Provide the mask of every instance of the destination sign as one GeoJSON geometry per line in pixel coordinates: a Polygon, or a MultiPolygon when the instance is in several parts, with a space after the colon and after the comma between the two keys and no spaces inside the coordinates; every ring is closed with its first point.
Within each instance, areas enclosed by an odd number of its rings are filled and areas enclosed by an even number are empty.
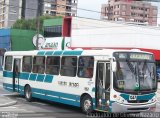
{"type": "Polygon", "coordinates": [[[114,56],[117,58],[122,59],[134,59],[147,60],[153,60],[153,55],[144,53],[137,53],[133,52],[135,53],[129,52],[117,52],[113,54],[115,55],[114,56]]]}
{"type": "Polygon", "coordinates": [[[148,60],[152,60],[153,58],[153,56],[149,54],[143,54],[135,53],[131,53],[130,55],[130,59],[139,59],[148,60]]]}

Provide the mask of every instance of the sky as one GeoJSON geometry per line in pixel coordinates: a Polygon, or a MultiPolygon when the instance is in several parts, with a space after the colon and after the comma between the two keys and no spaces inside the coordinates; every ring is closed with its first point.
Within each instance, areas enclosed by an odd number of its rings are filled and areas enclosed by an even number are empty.
{"type": "MultiPolygon", "coordinates": [[[[96,19],[100,19],[100,13],[83,10],[81,10],[81,8],[84,9],[96,11],[100,11],[99,12],[101,11],[101,5],[103,4],[107,4],[108,2],[108,0],[78,0],[78,7],[77,16],[81,17],[92,18],[96,19]]],[[[159,17],[158,20],[158,24],[160,24],[160,2],[154,2],[153,4],[157,6],[158,6],[158,12],[159,10],[158,17],[159,17]]]]}

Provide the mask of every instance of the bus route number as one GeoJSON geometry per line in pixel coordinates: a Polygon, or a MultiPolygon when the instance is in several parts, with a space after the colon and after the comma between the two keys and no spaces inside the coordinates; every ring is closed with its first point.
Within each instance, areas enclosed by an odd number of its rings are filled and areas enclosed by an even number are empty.
{"type": "Polygon", "coordinates": [[[79,87],[79,83],[75,83],[69,82],[69,86],[72,87],[77,87],[75,88],[79,87]]]}

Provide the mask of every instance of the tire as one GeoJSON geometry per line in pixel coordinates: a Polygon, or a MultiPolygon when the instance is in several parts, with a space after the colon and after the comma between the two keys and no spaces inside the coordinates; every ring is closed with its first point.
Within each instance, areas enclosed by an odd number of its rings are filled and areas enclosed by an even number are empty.
{"type": "Polygon", "coordinates": [[[93,112],[93,103],[92,99],[89,95],[85,95],[82,99],[81,104],[81,108],[83,113],[88,114],[93,112]]]}
{"type": "Polygon", "coordinates": [[[24,94],[27,101],[30,102],[32,101],[32,93],[31,88],[28,84],[25,88],[24,94]]]}

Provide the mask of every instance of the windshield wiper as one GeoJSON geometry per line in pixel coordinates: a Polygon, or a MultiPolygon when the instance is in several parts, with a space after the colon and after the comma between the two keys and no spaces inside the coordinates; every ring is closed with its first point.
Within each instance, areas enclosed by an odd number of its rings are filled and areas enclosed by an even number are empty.
{"type": "Polygon", "coordinates": [[[133,66],[129,61],[127,58],[126,61],[128,65],[129,68],[133,74],[136,74],[136,71],[135,71],[133,66]]]}
{"type": "Polygon", "coordinates": [[[130,61],[126,59],[126,61],[128,65],[128,66],[131,71],[135,76],[136,80],[137,83],[138,81],[138,88],[136,88],[133,90],[137,92],[137,95],[140,91],[140,79],[139,79],[136,65],[135,64],[135,69],[133,66],[130,61]]]}

